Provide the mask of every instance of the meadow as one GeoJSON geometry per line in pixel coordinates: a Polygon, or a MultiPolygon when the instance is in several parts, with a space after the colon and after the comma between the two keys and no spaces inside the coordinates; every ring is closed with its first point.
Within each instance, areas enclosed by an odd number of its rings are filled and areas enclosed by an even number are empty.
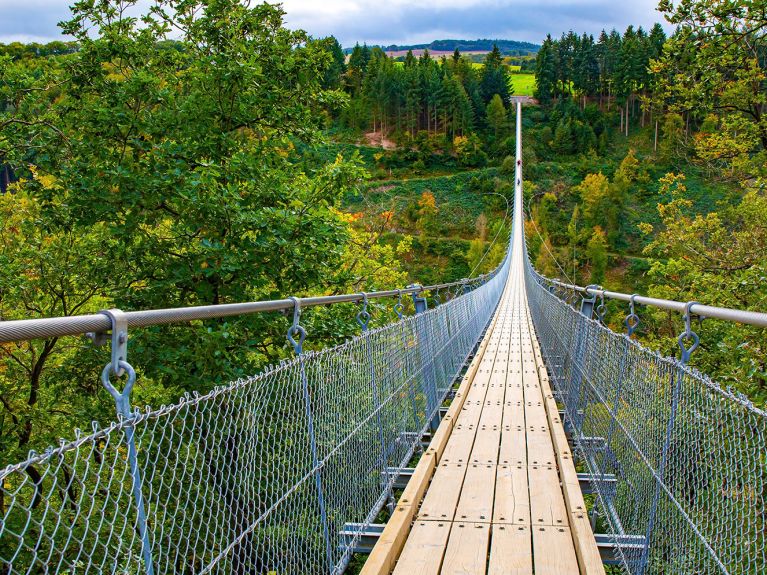
{"type": "Polygon", "coordinates": [[[517,73],[510,75],[510,82],[513,87],[513,94],[519,96],[533,96],[536,88],[535,75],[531,73],[517,73]]]}

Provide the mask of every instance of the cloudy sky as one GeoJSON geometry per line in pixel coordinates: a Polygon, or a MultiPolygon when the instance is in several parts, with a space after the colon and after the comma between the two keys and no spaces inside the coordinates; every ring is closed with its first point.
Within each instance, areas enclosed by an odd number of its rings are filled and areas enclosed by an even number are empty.
{"type": "MultiPolygon", "coordinates": [[[[663,18],[655,9],[659,0],[283,0],[289,27],[305,29],[314,36],[336,35],[344,46],[351,46],[356,42],[374,44],[399,44],[422,43],[437,39],[453,39],[502,38],[540,43],[547,33],[557,35],[568,30],[598,34],[600,30],[615,28],[622,30],[629,24],[649,26],[663,18]]],[[[61,38],[56,23],[68,17],[68,5],[74,0],[0,0],[0,42],[21,41],[48,41],[61,38]]]]}

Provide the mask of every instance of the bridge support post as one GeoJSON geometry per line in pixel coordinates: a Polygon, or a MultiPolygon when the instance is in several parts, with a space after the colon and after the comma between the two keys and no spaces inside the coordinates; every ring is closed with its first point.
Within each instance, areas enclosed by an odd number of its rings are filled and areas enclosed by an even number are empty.
{"type": "MultiPolygon", "coordinates": [[[[426,417],[429,418],[428,426],[432,431],[436,431],[440,422],[438,399],[434,370],[433,359],[429,343],[430,341],[429,335],[424,328],[420,328],[418,332],[418,337],[421,341],[421,357],[423,381],[424,387],[423,391],[426,398],[426,417]]],[[[423,313],[428,311],[428,303],[426,298],[421,296],[419,291],[412,294],[416,315],[423,313]]]]}

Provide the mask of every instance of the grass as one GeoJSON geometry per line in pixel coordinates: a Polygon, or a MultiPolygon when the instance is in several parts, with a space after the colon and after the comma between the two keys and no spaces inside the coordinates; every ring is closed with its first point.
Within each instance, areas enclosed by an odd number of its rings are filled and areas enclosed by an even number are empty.
{"type": "Polygon", "coordinates": [[[526,73],[521,73],[517,74],[512,74],[509,79],[514,90],[514,95],[521,96],[533,96],[536,87],[535,76],[534,74],[526,73]]]}

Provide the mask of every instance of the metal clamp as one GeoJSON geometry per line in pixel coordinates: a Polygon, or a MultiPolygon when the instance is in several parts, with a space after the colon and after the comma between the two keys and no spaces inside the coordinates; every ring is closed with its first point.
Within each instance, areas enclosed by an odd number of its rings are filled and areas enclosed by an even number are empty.
{"type": "Polygon", "coordinates": [[[592,283],[585,288],[585,293],[581,295],[580,309],[580,313],[591,319],[593,315],[594,307],[597,296],[596,291],[602,289],[602,287],[592,283]],[[594,293],[589,293],[589,289],[594,290],[594,293]]]}
{"type": "Polygon", "coordinates": [[[362,310],[357,314],[356,319],[357,322],[360,326],[363,332],[367,331],[369,323],[371,316],[367,310],[368,306],[368,296],[366,292],[361,292],[363,304],[362,310]]]}
{"type": "Polygon", "coordinates": [[[293,296],[287,298],[292,301],[294,305],[293,322],[287,333],[287,339],[294,349],[296,355],[301,355],[303,351],[303,344],[307,334],[304,328],[300,324],[301,306],[300,299],[293,296]],[[295,339],[297,335],[299,339],[295,339]]]}
{"type": "MultiPolygon", "coordinates": [[[[124,312],[116,308],[98,312],[108,317],[111,323],[111,361],[106,367],[114,374],[120,378],[126,370],[120,363],[127,363],[128,325],[127,318],[124,312]]],[[[102,344],[106,339],[106,334],[94,334],[93,340],[97,345],[102,344]]]]}
{"type": "Polygon", "coordinates": [[[640,294],[632,294],[630,297],[630,313],[626,317],[624,321],[624,325],[626,326],[628,336],[631,337],[634,333],[640,324],[640,320],[638,316],[635,312],[635,299],[640,294]]]}
{"type": "Polygon", "coordinates": [[[394,310],[400,320],[402,319],[404,310],[404,306],[402,300],[402,290],[398,288],[398,298],[397,302],[394,306],[394,310]]]}
{"type": "Polygon", "coordinates": [[[685,324],[685,331],[679,336],[677,340],[681,350],[681,363],[687,364],[692,354],[699,346],[700,341],[699,337],[691,328],[691,307],[694,305],[701,305],[696,301],[690,301],[685,306],[684,318],[685,324]],[[685,344],[686,341],[691,341],[692,343],[688,348],[685,344]]]}

